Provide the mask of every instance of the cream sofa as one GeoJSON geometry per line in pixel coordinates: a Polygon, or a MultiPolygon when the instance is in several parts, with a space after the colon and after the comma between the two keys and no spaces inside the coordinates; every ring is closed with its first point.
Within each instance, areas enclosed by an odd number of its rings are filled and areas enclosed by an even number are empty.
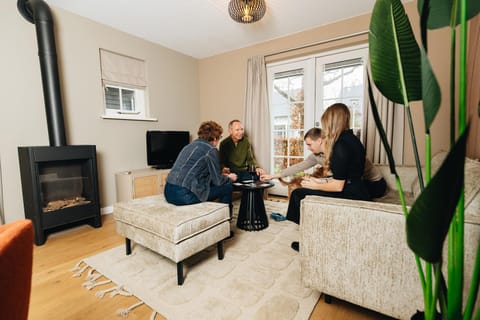
{"type": "MultiPolygon", "coordinates": [[[[308,196],[302,201],[300,229],[300,249],[303,283],[308,287],[316,289],[323,293],[379,312],[395,318],[408,319],[418,310],[423,310],[423,298],[413,253],[407,247],[405,233],[405,217],[399,204],[394,178],[390,173],[388,166],[379,166],[388,183],[389,195],[375,202],[345,200],[316,196],[308,196]]],[[[480,240],[480,162],[466,159],[465,232],[465,283],[470,283],[472,269],[476,250],[480,240]]],[[[418,185],[415,167],[399,167],[398,172],[410,203],[418,194],[418,185]]],[[[446,154],[442,153],[433,158],[432,167],[437,167],[446,154]]]]}

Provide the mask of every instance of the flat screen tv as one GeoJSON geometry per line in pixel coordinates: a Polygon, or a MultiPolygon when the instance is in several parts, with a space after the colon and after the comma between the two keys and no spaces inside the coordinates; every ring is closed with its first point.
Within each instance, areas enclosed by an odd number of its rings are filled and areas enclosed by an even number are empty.
{"type": "Polygon", "coordinates": [[[147,161],[148,165],[158,169],[168,169],[172,167],[178,155],[184,146],[186,146],[189,142],[189,131],[147,131],[146,136],[147,161]]]}

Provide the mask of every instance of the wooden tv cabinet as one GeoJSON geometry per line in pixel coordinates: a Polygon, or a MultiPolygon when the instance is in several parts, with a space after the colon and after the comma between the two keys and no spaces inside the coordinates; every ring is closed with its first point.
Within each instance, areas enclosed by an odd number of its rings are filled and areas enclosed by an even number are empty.
{"type": "Polygon", "coordinates": [[[163,194],[166,178],[170,169],[163,169],[146,168],[142,169],[138,169],[119,172],[115,174],[116,192],[116,201],[119,202],[127,201],[133,199],[154,195],[163,194]]]}

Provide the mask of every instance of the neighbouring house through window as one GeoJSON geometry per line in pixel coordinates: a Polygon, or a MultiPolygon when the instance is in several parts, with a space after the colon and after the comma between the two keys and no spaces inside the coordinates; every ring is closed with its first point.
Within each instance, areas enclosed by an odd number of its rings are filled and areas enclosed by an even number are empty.
{"type": "Polygon", "coordinates": [[[145,66],[145,61],[106,50],[100,48],[101,75],[104,98],[104,118],[135,120],[150,120],[155,121],[156,119],[149,118],[147,100],[147,86],[145,66]]]}

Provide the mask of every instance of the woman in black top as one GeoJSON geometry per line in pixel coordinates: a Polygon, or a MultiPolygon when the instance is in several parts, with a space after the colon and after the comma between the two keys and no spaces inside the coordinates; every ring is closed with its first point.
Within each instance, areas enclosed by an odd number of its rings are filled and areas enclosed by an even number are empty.
{"type": "MultiPolygon", "coordinates": [[[[324,172],[329,172],[329,178],[305,178],[302,182],[302,187],[293,191],[290,198],[287,214],[287,219],[299,224],[300,220],[300,202],[307,195],[317,195],[358,200],[370,200],[370,196],[366,187],[362,180],[365,163],[365,148],[350,128],[350,113],[348,107],[342,103],[336,103],[327,108],[321,118],[323,139],[325,154],[325,161],[324,172]]],[[[298,242],[293,242],[291,247],[298,251],[298,242]]]]}

